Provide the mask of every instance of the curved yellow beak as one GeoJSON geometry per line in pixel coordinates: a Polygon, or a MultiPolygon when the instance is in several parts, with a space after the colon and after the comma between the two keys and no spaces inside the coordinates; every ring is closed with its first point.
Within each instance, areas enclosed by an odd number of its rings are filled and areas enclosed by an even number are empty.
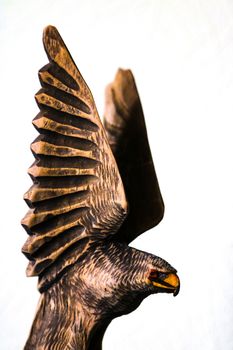
{"type": "Polygon", "coordinates": [[[170,293],[173,293],[174,296],[178,295],[180,288],[180,281],[178,276],[174,273],[162,273],[152,270],[154,271],[150,273],[149,278],[150,283],[152,283],[154,287],[158,288],[159,290],[170,293]]]}
{"type": "MultiPolygon", "coordinates": [[[[175,296],[179,293],[180,287],[180,282],[179,278],[176,274],[172,273],[171,273],[169,274],[168,274],[166,278],[163,279],[163,283],[164,282],[170,286],[168,287],[170,287],[174,288],[174,292],[173,295],[175,296]]],[[[165,285],[162,286],[165,287],[165,285]]]]}

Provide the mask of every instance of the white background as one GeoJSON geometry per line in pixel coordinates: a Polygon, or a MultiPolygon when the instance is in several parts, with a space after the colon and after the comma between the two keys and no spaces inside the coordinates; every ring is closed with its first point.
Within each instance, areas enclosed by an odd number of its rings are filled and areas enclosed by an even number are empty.
{"type": "Polygon", "coordinates": [[[233,144],[232,126],[233,110],[233,2],[229,0],[151,0],[83,1],[54,0],[32,1],[0,0],[0,74],[1,105],[0,128],[1,175],[0,266],[0,350],[21,349],[26,339],[33,317],[39,295],[36,289],[36,278],[25,278],[26,260],[19,250],[26,239],[26,233],[18,224],[28,209],[21,198],[32,182],[25,172],[34,160],[28,146],[37,135],[30,122],[38,112],[33,96],[39,88],[37,70],[48,62],[41,43],[42,29],[49,24],[56,25],[92,91],[100,114],[103,112],[104,86],[112,80],[118,67],[131,68],[135,76],[145,115],[153,157],[166,207],[165,218],[159,226],[141,236],[131,245],[162,257],[178,269],[182,285],[180,293],[175,299],[170,295],[154,295],[145,300],[136,312],[113,321],[105,335],[103,349],[110,350],[148,349],[153,350],[233,350],[233,236],[232,232],[233,176],[232,156],[233,144]]]}

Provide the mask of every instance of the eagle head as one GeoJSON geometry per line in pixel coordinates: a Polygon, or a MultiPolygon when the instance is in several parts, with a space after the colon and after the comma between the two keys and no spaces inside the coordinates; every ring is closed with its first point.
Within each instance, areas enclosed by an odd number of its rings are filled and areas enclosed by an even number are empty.
{"type": "Polygon", "coordinates": [[[148,267],[147,274],[146,272],[145,280],[152,292],[153,293],[173,293],[174,297],[178,295],[180,288],[180,281],[176,270],[171,265],[161,258],[156,256],[151,256],[152,263],[148,267]]]}
{"type": "Polygon", "coordinates": [[[79,274],[77,280],[77,284],[80,277],[84,284],[78,288],[82,291],[80,298],[89,298],[84,304],[94,307],[96,313],[101,309],[101,314],[107,315],[107,317],[114,318],[123,314],[127,314],[135,310],[146,297],[152,294],[159,293],[171,293],[175,296],[179,293],[180,283],[177,272],[168,262],[161,258],[146,252],[141,251],[119,242],[103,242],[103,244],[98,244],[93,250],[91,254],[92,258],[91,261],[87,261],[80,266],[79,274]],[[87,274],[86,264],[91,264],[87,274]],[[83,289],[85,284],[85,290],[83,289]]]}

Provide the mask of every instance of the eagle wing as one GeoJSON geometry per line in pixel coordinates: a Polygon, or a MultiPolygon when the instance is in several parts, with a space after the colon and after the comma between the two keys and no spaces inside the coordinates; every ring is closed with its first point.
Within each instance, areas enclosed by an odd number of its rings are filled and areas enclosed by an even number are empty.
{"type": "Polygon", "coordinates": [[[104,125],[107,132],[108,140],[118,165],[125,190],[129,206],[129,214],[117,233],[118,239],[129,243],[142,233],[155,226],[162,220],[164,213],[164,206],[154,166],[148,141],[146,127],[140,99],[137,90],[133,75],[130,70],[125,70],[119,69],[113,82],[106,89],[106,97],[104,119],[104,125]]]}
{"type": "Polygon", "coordinates": [[[30,209],[22,221],[23,225],[29,236],[21,251],[30,259],[27,271],[28,276],[40,275],[40,290],[57,277],[68,266],[73,264],[88,247],[88,241],[93,238],[104,238],[117,231],[127,215],[127,203],[121,178],[104,129],[99,118],[93,98],[87,85],[82,77],[56,28],[49,26],[44,30],[43,42],[50,63],[39,71],[39,77],[42,87],[35,97],[41,111],[32,122],[40,134],[31,145],[31,149],[35,157],[35,161],[28,171],[33,181],[33,185],[26,193],[24,197],[30,209]]]}

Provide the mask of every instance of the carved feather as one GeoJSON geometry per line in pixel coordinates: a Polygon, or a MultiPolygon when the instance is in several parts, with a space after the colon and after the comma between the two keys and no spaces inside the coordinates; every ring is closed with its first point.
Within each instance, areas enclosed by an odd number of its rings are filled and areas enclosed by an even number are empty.
{"type": "Polygon", "coordinates": [[[42,87],[35,97],[41,111],[32,122],[41,135],[32,143],[31,149],[35,157],[35,161],[28,171],[33,180],[33,184],[24,197],[30,209],[22,221],[23,225],[29,236],[21,251],[30,259],[27,271],[28,276],[39,275],[40,279],[39,289],[44,288],[61,274],[64,269],[73,264],[88,247],[91,239],[102,238],[114,233],[118,230],[127,214],[127,204],[123,186],[116,163],[108,142],[106,134],[99,118],[93,98],[89,89],[76,66],[56,28],[49,26],[44,31],[43,40],[49,63],[39,71],[39,77],[42,87]]]}

